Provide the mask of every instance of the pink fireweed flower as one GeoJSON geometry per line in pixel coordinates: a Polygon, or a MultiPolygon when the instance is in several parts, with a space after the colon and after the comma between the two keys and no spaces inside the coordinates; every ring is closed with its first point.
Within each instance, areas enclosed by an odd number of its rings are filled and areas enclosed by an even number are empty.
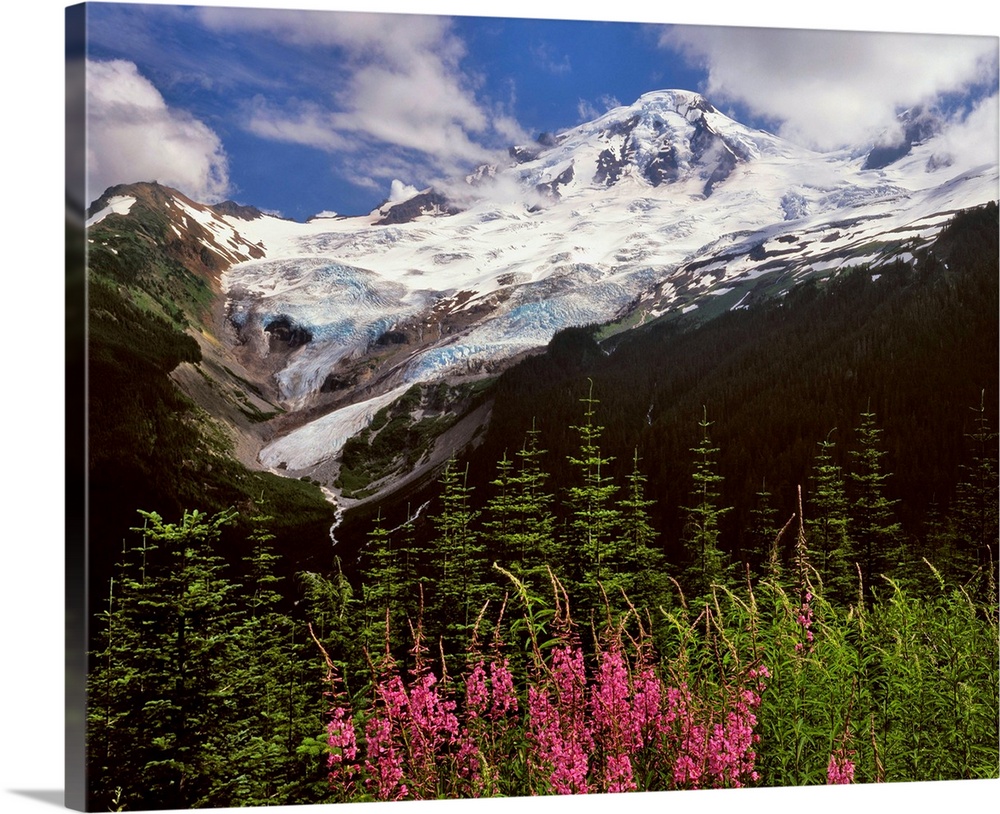
{"type": "Polygon", "coordinates": [[[481,750],[476,740],[467,727],[463,727],[460,733],[458,741],[459,746],[456,758],[457,769],[459,777],[465,782],[468,796],[478,797],[482,782],[483,758],[481,750]]]}
{"type": "Polygon", "coordinates": [[[663,709],[663,685],[646,652],[637,653],[631,666],[623,653],[620,639],[612,639],[605,651],[598,650],[599,662],[590,691],[588,710],[591,718],[592,737],[603,761],[603,772],[599,779],[601,789],[610,792],[632,791],[638,788],[633,774],[650,761],[654,764],[658,762],[657,754],[644,753],[643,749],[657,743],[666,730],[663,709]]]}
{"type": "Polygon", "coordinates": [[[589,767],[589,756],[593,750],[593,741],[586,717],[584,662],[582,652],[577,646],[568,644],[553,650],[551,672],[536,685],[528,686],[528,719],[526,733],[529,749],[529,766],[534,773],[544,778],[555,793],[564,794],[585,793],[590,790],[587,778],[589,767]]]}
{"type": "Polygon", "coordinates": [[[663,687],[662,682],[652,667],[645,667],[639,674],[634,683],[634,713],[641,737],[642,745],[651,745],[664,730],[663,709],[663,687]]]}
{"type": "Polygon", "coordinates": [[[849,749],[847,745],[852,736],[848,727],[840,740],[840,745],[833,750],[828,763],[827,778],[827,784],[848,784],[853,783],[855,767],[853,760],[854,750],[849,749]]]}
{"type": "Polygon", "coordinates": [[[408,793],[407,785],[401,783],[403,777],[402,757],[394,742],[392,723],[387,716],[380,715],[371,718],[366,727],[367,751],[365,762],[365,767],[367,774],[365,782],[368,789],[378,800],[400,800],[408,793]]]}
{"type": "Polygon", "coordinates": [[[331,787],[348,794],[353,786],[353,781],[357,768],[355,762],[358,752],[355,728],[350,711],[343,707],[337,707],[332,711],[327,730],[330,753],[327,762],[329,770],[328,776],[331,787]]]}
{"type": "Polygon", "coordinates": [[[760,706],[760,694],[764,688],[764,678],[771,674],[762,666],[748,671],[744,680],[724,689],[721,709],[708,705],[695,705],[686,683],[667,689],[668,709],[666,721],[675,725],[675,734],[678,750],[673,767],[673,779],[677,785],[692,788],[709,787],[739,787],[760,779],[755,767],[756,754],[754,747],[760,738],[754,731],[757,721],[755,711],[760,706]]]}
{"type": "Polygon", "coordinates": [[[481,658],[476,664],[466,680],[466,689],[465,707],[467,718],[477,718],[484,713],[488,705],[489,693],[487,686],[487,675],[484,663],[481,658]]]}
{"type": "Polygon", "coordinates": [[[578,722],[573,721],[571,716],[564,716],[548,694],[533,687],[529,687],[528,702],[528,740],[531,747],[529,762],[535,772],[545,777],[552,790],[558,794],[586,793],[589,789],[587,779],[589,767],[588,760],[592,745],[582,720],[578,722]]]}
{"type": "Polygon", "coordinates": [[[848,784],[853,783],[855,767],[853,762],[843,750],[836,750],[831,756],[828,764],[827,779],[827,784],[848,784]]]}
{"type": "Polygon", "coordinates": [[[705,766],[707,743],[707,731],[697,720],[691,693],[686,682],[681,682],[680,687],[669,687],[667,691],[668,708],[666,722],[675,726],[675,737],[678,748],[673,767],[673,780],[678,786],[696,789],[700,787],[705,766]]]}
{"type": "Polygon", "coordinates": [[[795,648],[797,652],[802,652],[806,647],[806,644],[811,652],[814,639],[814,635],[811,628],[814,620],[811,605],[812,596],[811,592],[806,591],[803,597],[803,601],[799,609],[796,621],[802,630],[805,644],[801,641],[796,643],[795,648]]]}
{"type": "Polygon", "coordinates": [[[595,741],[603,752],[605,758],[604,765],[603,787],[609,791],[627,791],[635,788],[629,755],[641,749],[641,730],[632,705],[628,673],[624,657],[616,646],[602,655],[594,683],[591,688],[589,709],[591,714],[592,732],[595,741]]]}
{"type": "Polygon", "coordinates": [[[500,768],[508,756],[508,748],[504,743],[505,736],[516,724],[518,702],[508,660],[499,654],[500,643],[496,642],[494,660],[488,663],[479,656],[467,674],[465,681],[465,699],[463,724],[457,742],[456,764],[463,794],[473,797],[494,793],[500,780],[500,768]]]}
{"type": "Polygon", "coordinates": [[[490,676],[492,695],[492,703],[491,716],[495,719],[500,718],[510,712],[516,712],[518,708],[518,703],[514,685],[513,675],[509,667],[509,661],[503,657],[499,663],[495,661],[490,664],[490,676]]]}
{"type": "Polygon", "coordinates": [[[442,699],[436,688],[437,680],[433,673],[427,672],[416,677],[410,688],[408,714],[404,721],[403,731],[408,754],[412,790],[421,798],[436,796],[439,757],[458,740],[459,728],[458,720],[454,712],[456,702],[442,699]]]}
{"type": "Polygon", "coordinates": [[[408,704],[408,699],[404,685],[399,675],[390,671],[394,667],[387,665],[375,688],[375,703],[365,729],[367,744],[365,762],[366,777],[365,782],[368,789],[378,800],[397,800],[407,796],[408,788],[402,781],[404,774],[404,756],[400,745],[403,739],[402,732],[408,704]]]}
{"type": "Polygon", "coordinates": [[[637,738],[633,737],[633,716],[629,697],[630,693],[628,674],[623,656],[617,649],[603,654],[591,692],[590,701],[591,715],[595,728],[604,732],[617,734],[624,739],[623,745],[627,748],[635,748],[637,738]]]}
{"type": "Polygon", "coordinates": [[[633,768],[630,758],[627,754],[607,755],[604,776],[604,783],[608,793],[620,793],[638,790],[633,775],[633,768]]]}

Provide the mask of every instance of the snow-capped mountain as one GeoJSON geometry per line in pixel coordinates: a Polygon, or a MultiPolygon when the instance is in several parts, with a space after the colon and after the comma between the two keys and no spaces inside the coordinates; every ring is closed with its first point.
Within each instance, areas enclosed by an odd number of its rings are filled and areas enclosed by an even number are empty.
{"type": "MultiPolygon", "coordinates": [[[[171,195],[161,203],[179,237],[198,248],[204,266],[219,273],[229,333],[220,334],[242,366],[270,382],[282,407],[309,419],[263,446],[258,459],[265,466],[303,475],[334,459],[345,441],[412,384],[491,374],[543,346],[563,327],[619,320],[622,329],[681,311],[743,308],[758,297],[776,295],[804,277],[828,276],[844,265],[887,262],[927,244],[954,211],[998,198],[997,166],[964,166],[961,156],[949,155],[927,117],[913,117],[904,142],[830,154],[813,152],[733,121],[696,93],[672,90],[650,93],[589,123],[512,148],[507,163],[484,167],[448,189],[426,190],[406,201],[385,205],[363,218],[320,217],[300,224],[231,205],[204,207],[171,195]]],[[[128,218],[130,193],[114,188],[92,210],[91,224],[114,214],[128,218]]]]}

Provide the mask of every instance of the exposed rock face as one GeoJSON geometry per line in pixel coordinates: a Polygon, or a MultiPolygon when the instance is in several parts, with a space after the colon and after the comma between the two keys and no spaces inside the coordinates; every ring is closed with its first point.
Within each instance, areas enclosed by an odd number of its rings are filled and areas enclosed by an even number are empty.
{"type": "Polygon", "coordinates": [[[536,185],[536,191],[545,196],[551,198],[560,198],[559,187],[570,183],[574,177],[574,167],[571,165],[550,182],[536,185]]]}
{"type": "Polygon", "coordinates": [[[909,154],[914,146],[923,142],[940,132],[941,128],[941,118],[933,112],[918,106],[899,117],[904,128],[902,134],[896,139],[877,144],[869,153],[862,167],[865,170],[884,168],[909,154]]]}
{"type": "Polygon", "coordinates": [[[221,203],[213,205],[210,208],[219,214],[235,217],[244,220],[251,221],[263,217],[263,212],[254,206],[247,206],[238,204],[233,201],[228,200],[221,203]]]}
{"type": "Polygon", "coordinates": [[[645,169],[645,176],[654,187],[677,180],[679,176],[679,167],[677,151],[673,144],[666,144],[656,153],[645,169]]]}
{"type": "Polygon", "coordinates": [[[312,339],[312,334],[307,328],[295,324],[289,317],[282,315],[268,322],[264,327],[264,331],[269,334],[272,343],[281,342],[289,348],[296,348],[309,343],[312,339]]]}
{"type": "Polygon", "coordinates": [[[408,344],[411,341],[405,332],[397,330],[390,330],[382,334],[378,339],[376,344],[383,346],[392,345],[408,344]]]}
{"type": "MultiPolygon", "coordinates": [[[[161,248],[168,257],[207,281],[214,291],[219,291],[219,274],[233,264],[264,257],[263,248],[247,240],[229,223],[225,222],[219,210],[193,201],[178,191],[153,182],[112,186],[90,206],[87,213],[88,219],[100,214],[116,199],[128,198],[134,200],[128,215],[139,233],[161,248]]],[[[261,211],[251,207],[240,207],[245,216],[249,211],[257,212],[256,217],[262,217],[261,211]]],[[[108,219],[122,216],[110,213],[108,219]]]]}
{"type": "Polygon", "coordinates": [[[425,214],[441,214],[454,215],[462,210],[455,205],[444,195],[433,190],[429,190],[400,203],[384,209],[384,216],[377,221],[377,225],[390,225],[410,222],[425,214]]]}
{"type": "Polygon", "coordinates": [[[540,150],[536,148],[521,146],[513,146],[509,148],[509,155],[518,164],[534,160],[538,157],[540,150]]]}
{"type": "Polygon", "coordinates": [[[756,143],[759,133],[737,127],[700,95],[684,91],[664,91],[646,94],[632,106],[613,110],[598,119],[548,139],[539,138],[534,144],[513,147],[509,151],[515,167],[525,167],[524,178],[532,178],[537,191],[552,199],[566,196],[567,190],[584,188],[586,182],[595,187],[610,188],[629,178],[643,181],[654,187],[690,180],[699,181],[703,195],[707,197],[732,174],[739,164],[751,160],[752,151],[743,140],[756,143]],[[575,179],[572,184],[559,177],[552,179],[569,161],[575,168],[575,179]]]}
{"type": "Polygon", "coordinates": [[[703,117],[695,121],[695,132],[690,142],[693,156],[696,162],[702,164],[707,176],[704,192],[706,197],[710,196],[714,187],[729,177],[740,160],[746,160],[747,156],[738,145],[732,143],[716,132],[706,123],[703,117]]]}

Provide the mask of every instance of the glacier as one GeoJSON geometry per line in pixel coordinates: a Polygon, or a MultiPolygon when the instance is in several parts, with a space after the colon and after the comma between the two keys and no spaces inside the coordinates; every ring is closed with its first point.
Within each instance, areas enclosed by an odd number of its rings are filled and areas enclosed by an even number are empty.
{"type": "Polygon", "coordinates": [[[476,185],[449,190],[462,204],[457,214],[428,213],[409,222],[380,225],[381,210],[362,217],[317,217],[303,224],[268,216],[247,221],[231,215],[219,216],[246,242],[263,248],[264,259],[233,264],[222,276],[228,314],[240,341],[263,359],[272,352],[267,325],[284,318],[308,333],[309,341],[285,354],[274,378],[283,404],[292,411],[317,404],[326,378],[346,362],[375,353],[380,337],[396,329],[407,336],[405,351],[392,356],[396,370],[356,396],[361,402],[342,407],[271,443],[259,456],[264,465],[301,470],[335,457],[346,438],[407,385],[492,372],[519,355],[541,348],[562,328],[614,320],[639,307],[649,319],[674,311],[694,312],[701,296],[727,293],[779,268],[793,277],[832,273],[846,264],[887,262],[928,242],[953,211],[997,198],[997,166],[963,166],[955,159],[935,161],[939,145],[932,139],[895,164],[865,171],[863,150],[817,153],[730,120],[699,95],[685,91],[659,91],[557,135],[547,142],[513,150],[510,163],[476,173],[476,185]]]}

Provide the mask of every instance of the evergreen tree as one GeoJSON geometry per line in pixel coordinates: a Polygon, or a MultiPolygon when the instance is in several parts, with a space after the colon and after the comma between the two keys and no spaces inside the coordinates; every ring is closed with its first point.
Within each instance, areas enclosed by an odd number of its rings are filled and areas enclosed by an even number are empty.
{"type": "Polygon", "coordinates": [[[234,512],[222,512],[210,518],[196,511],[186,513],[178,524],[165,523],[157,513],[144,512],[143,544],[136,557],[125,562],[117,600],[110,594],[106,633],[93,659],[98,668],[91,675],[91,762],[96,796],[106,799],[117,786],[130,808],[182,808],[224,804],[228,797],[218,778],[226,776],[236,720],[242,712],[229,669],[237,662],[237,618],[234,602],[235,585],[223,576],[224,561],[212,550],[224,527],[234,520],[234,512]]]}
{"type": "Polygon", "coordinates": [[[579,436],[578,454],[566,456],[578,473],[578,482],[566,490],[567,507],[569,512],[568,535],[566,543],[570,570],[566,577],[571,595],[575,592],[581,601],[575,603],[585,611],[598,607],[602,600],[601,585],[606,593],[617,592],[622,565],[618,539],[615,534],[620,514],[612,501],[618,489],[607,472],[614,459],[602,455],[599,442],[604,428],[595,422],[597,400],[593,396],[593,381],[586,397],[580,400],[585,406],[583,423],[572,428],[579,436]]]}
{"type": "Polygon", "coordinates": [[[425,609],[424,628],[431,634],[435,633],[444,638],[450,652],[457,652],[465,647],[467,634],[471,632],[479,612],[489,593],[484,546],[472,526],[478,514],[470,504],[471,489],[467,484],[467,473],[459,470],[457,460],[453,457],[448,462],[439,481],[442,491],[440,497],[440,511],[433,519],[437,534],[432,547],[436,577],[432,590],[426,598],[428,604],[425,609]],[[435,624],[439,626],[437,632],[432,628],[435,624]]]}
{"type": "Polygon", "coordinates": [[[819,449],[814,460],[812,481],[814,485],[810,517],[805,521],[810,533],[810,546],[813,553],[813,562],[822,577],[830,597],[846,600],[856,592],[857,573],[855,563],[857,559],[848,532],[848,501],[842,468],[835,463],[834,456],[835,443],[830,439],[835,430],[831,430],[825,440],[818,442],[819,449]]]}
{"type": "Polygon", "coordinates": [[[397,597],[400,613],[406,624],[407,631],[411,620],[415,623],[421,608],[421,595],[422,588],[421,569],[427,558],[426,553],[417,541],[416,524],[418,514],[412,514],[408,504],[406,520],[397,528],[388,533],[396,535],[399,541],[396,563],[398,568],[399,586],[397,597]]]}
{"type": "Polygon", "coordinates": [[[709,429],[713,423],[707,420],[707,410],[703,407],[703,417],[699,424],[702,436],[699,445],[691,450],[695,455],[691,494],[694,499],[694,505],[683,510],[688,514],[684,530],[684,543],[687,554],[688,564],[685,573],[686,589],[696,596],[706,595],[713,583],[724,581],[726,569],[726,558],[719,546],[719,518],[730,509],[719,506],[720,488],[723,478],[717,471],[716,457],[720,449],[712,446],[709,436],[709,429]]]}
{"type": "Polygon", "coordinates": [[[650,521],[648,510],[656,502],[646,498],[646,477],[639,468],[638,448],[634,451],[632,472],[627,476],[627,487],[618,505],[621,521],[619,548],[622,562],[620,585],[635,606],[648,609],[655,607],[659,599],[664,593],[667,582],[666,561],[661,548],[656,545],[657,533],[650,521]]]}
{"type": "Polygon", "coordinates": [[[563,563],[563,554],[555,539],[554,530],[555,521],[551,511],[552,495],[544,489],[548,475],[541,466],[540,458],[546,453],[539,445],[539,432],[533,424],[516,456],[516,466],[505,454],[497,466],[497,476],[491,483],[495,490],[486,507],[486,519],[483,524],[498,562],[520,578],[527,578],[538,587],[549,586],[547,565],[557,569],[563,563]]]}
{"type": "Polygon", "coordinates": [[[998,492],[997,457],[997,433],[991,430],[985,409],[985,393],[981,393],[980,407],[975,408],[974,431],[968,434],[972,455],[970,464],[962,466],[963,478],[957,486],[954,513],[958,546],[968,563],[967,571],[996,569],[998,560],[998,492]]]}
{"type": "Polygon", "coordinates": [[[293,645],[297,647],[311,639],[308,632],[309,627],[326,650],[338,663],[346,682],[360,684],[367,680],[368,672],[365,666],[364,647],[357,629],[358,600],[354,596],[353,588],[344,573],[339,558],[334,556],[332,572],[328,575],[310,571],[298,572],[297,577],[301,594],[300,607],[305,629],[297,627],[293,630],[293,645]]]}
{"type": "Polygon", "coordinates": [[[762,571],[772,577],[778,577],[780,570],[780,556],[778,536],[781,530],[776,521],[777,512],[773,504],[773,497],[764,480],[755,495],[755,502],[750,512],[749,546],[745,560],[762,563],[762,571]],[[773,567],[775,572],[771,573],[773,567]]]}
{"type": "Polygon", "coordinates": [[[322,685],[306,667],[313,656],[311,650],[295,646],[295,629],[293,620],[279,609],[283,597],[277,589],[282,579],[274,573],[279,556],[272,551],[273,535],[265,528],[272,518],[259,514],[251,519],[255,526],[248,539],[251,547],[245,561],[248,567],[248,579],[244,590],[246,611],[243,621],[236,629],[237,659],[229,668],[230,679],[239,703],[235,715],[244,717],[243,724],[230,740],[231,762],[241,770],[219,780],[225,787],[226,798],[248,805],[268,805],[276,799],[312,800],[317,798],[309,779],[322,773],[322,755],[317,751],[311,755],[301,749],[301,744],[317,736],[322,685]]]}
{"type": "Polygon", "coordinates": [[[362,600],[364,611],[363,638],[365,647],[375,653],[385,642],[388,635],[389,645],[394,651],[404,647],[407,639],[405,612],[402,597],[405,587],[397,553],[393,548],[391,533],[384,527],[380,511],[374,525],[368,534],[366,546],[362,553],[362,600]]]}
{"type": "Polygon", "coordinates": [[[555,519],[552,505],[554,496],[545,488],[549,475],[542,465],[542,459],[546,452],[540,445],[540,433],[533,419],[532,424],[517,455],[519,465],[514,484],[517,496],[517,509],[521,527],[522,560],[525,565],[526,574],[536,586],[549,586],[548,568],[555,570],[565,561],[566,553],[555,533],[555,519]]]}
{"type": "Polygon", "coordinates": [[[848,532],[855,543],[855,551],[861,570],[865,595],[870,599],[875,588],[874,579],[893,570],[904,556],[904,548],[900,541],[901,527],[894,517],[894,507],[897,501],[889,499],[885,493],[885,485],[891,474],[884,471],[882,460],[886,454],[880,445],[881,429],[876,426],[875,414],[869,409],[862,413],[857,432],[859,448],[849,451],[854,464],[847,477],[852,487],[852,505],[849,517],[848,532]]]}
{"type": "Polygon", "coordinates": [[[519,508],[515,488],[514,464],[507,456],[506,451],[497,465],[497,475],[490,483],[494,490],[486,505],[483,527],[490,539],[490,550],[496,562],[516,574],[520,575],[525,554],[518,516],[519,508]]]}
{"type": "Polygon", "coordinates": [[[88,807],[95,809],[109,807],[125,793],[130,799],[139,793],[132,790],[134,779],[143,776],[146,759],[145,742],[135,749],[129,746],[138,740],[142,725],[140,711],[145,703],[146,685],[144,674],[151,659],[149,644],[142,637],[142,610],[147,596],[154,598],[153,579],[147,580],[147,556],[151,556],[157,547],[143,534],[141,546],[131,550],[125,540],[116,576],[110,579],[106,608],[97,614],[97,622],[102,628],[97,647],[90,655],[87,716],[88,807]]]}

